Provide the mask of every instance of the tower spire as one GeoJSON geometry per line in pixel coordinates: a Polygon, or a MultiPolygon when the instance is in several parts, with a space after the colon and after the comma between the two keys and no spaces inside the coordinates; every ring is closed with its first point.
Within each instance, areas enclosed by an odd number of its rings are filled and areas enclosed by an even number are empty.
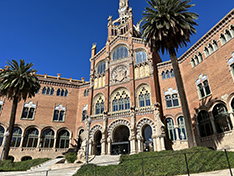
{"type": "Polygon", "coordinates": [[[124,7],[128,8],[129,4],[128,0],[120,0],[119,3],[119,9],[123,8],[124,7]]]}

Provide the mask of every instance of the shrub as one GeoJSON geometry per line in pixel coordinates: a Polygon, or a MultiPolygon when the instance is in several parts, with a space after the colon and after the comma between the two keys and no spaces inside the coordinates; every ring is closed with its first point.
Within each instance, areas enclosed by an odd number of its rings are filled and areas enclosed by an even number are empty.
{"type": "Polygon", "coordinates": [[[77,159],[77,155],[75,153],[71,152],[70,152],[66,154],[65,153],[65,157],[69,164],[70,163],[75,163],[73,162],[77,159]]]}

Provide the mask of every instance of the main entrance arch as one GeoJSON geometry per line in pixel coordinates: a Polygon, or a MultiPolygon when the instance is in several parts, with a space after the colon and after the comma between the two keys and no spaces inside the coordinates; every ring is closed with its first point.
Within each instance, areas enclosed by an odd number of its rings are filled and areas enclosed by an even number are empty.
{"type": "Polygon", "coordinates": [[[113,155],[124,154],[129,154],[130,152],[130,147],[129,138],[130,134],[129,129],[127,126],[123,125],[120,125],[116,127],[113,132],[113,137],[111,154],[113,155]]]}

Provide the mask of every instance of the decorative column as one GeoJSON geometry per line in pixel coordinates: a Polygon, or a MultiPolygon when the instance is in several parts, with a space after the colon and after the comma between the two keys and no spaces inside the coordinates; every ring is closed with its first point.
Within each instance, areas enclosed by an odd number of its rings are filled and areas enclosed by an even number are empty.
{"type": "Polygon", "coordinates": [[[176,133],[176,140],[180,140],[179,137],[179,130],[178,126],[174,126],[176,133]]]}
{"type": "Polygon", "coordinates": [[[210,116],[211,123],[213,130],[214,134],[217,134],[216,126],[215,125],[214,118],[212,112],[209,112],[209,116],[210,116]]]}
{"type": "Polygon", "coordinates": [[[164,136],[161,136],[160,138],[161,146],[161,150],[165,150],[165,147],[164,136]]]}
{"type": "Polygon", "coordinates": [[[104,111],[103,114],[103,127],[102,132],[101,147],[101,155],[106,155],[106,137],[107,127],[108,115],[107,111],[104,111]]]}
{"type": "Polygon", "coordinates": [[[156,135],[154,133],[152,136],[153,141],[153,145],[154,151],[158,151],[158,145],[156,144],[158,144],[156,139],[156,135]]]}
{"type": "Polygon", "coordinates": [[[129,140],[130,140],[130,152],[131,154],[135,154],[136,152],[136,132],[135,134],[136,128],[136,124],[135,111],[135,107],[131,107],[131,113],[130,111],[131,121],[131,128],[129,140]]]}
{"type": "Polygon", "coordinates": [[[130,143],[130,154],[135,154],[136,152],[136,142],[135,131],[131,131],[131,136],[129,137],[130,143]]]}
{"type": "Polygon", "coordinates": [[[160,104],[159,103],[155,103],[153,107],[154,113],[155,122],[157,129],[156,127],[156,132],[152,135],[155,136],[156,140],[156,142],[155,143],[159,146],[154,149],[154,150],[161,151],[161,150],[165,150],[164,137],[165,139],[165,126],[162,122],[160,116],[159,108],[160,104]]]}
{"type": "Polygon", "coordinates": [[[137,153],[138,151],[138,153],[143,152],[142,143],[142,138],[138,133],[137,137],[138,149],[137,153]]]}
{"type": "Polygon", "coordinates": [[[111,141],[112,141],[110,137],[108,137],[107,140],[108,144],[107,155],[111,155],[111,141]]]}
{"type": "Polygon", "coordinates": [[[105,134],[102,134],[101,145],[101,155],[106,155],[106,143],[105,134]],[[104,137],[103,138],[103,136],[104,136],[104,137]]]}

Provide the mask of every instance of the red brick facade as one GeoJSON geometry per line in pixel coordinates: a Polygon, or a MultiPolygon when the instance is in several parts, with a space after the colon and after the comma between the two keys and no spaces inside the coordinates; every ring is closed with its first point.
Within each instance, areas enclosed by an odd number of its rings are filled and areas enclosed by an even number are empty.
{"type": "MultiPolygon", "coordinates": [[[[15,127],[21,128],[20,143],[11,148],[10,155],[19,160],[26,156],[36,157],[49,157],[53,158],[63,155],[63,152],[77,144],[74,140],[78,140],[78,146],[81,150],[77,153],[82,157],[82,152],[86,151],[84,143],[87,139],[87,114],[91,119],[89,144],[90,148],[89,154],[97,154],[106,155],[122,153],[136,153],[148,150],[160,151],[169,148],[168,143],[174,149],[187,148],[187,137],[178,93],[170,61],[162,62],[160,56],[156,53],[152,53],[149,48],[145,46],[141,39],[138,27],[133,25],[132,9],[128,5],[128,1],[120,0],[119,18],[115,20],[109,17],[107,42],[105,47],[97,53],[94,44],[91,54],[90,82],[61,78],[59,73],[57,77],[38,75],[41,86],[39,93],[34,98],[19,103],[16,116],[15,127]],[[24,107],[33,105],[35,109],[32,118],[24,118],[24,107]],[[52,131],[50,138],[45,134],[46,130],[52,131]],[[29,129],[36,129],[31,135],[29,129]],[[46,95],[51,93],[53,87],[53,95],[46,95]],[[49,145],[48,141],[54,144],[49,145]],[[47,92],[49,86],[51,90],[47,92]],[[56,116],[55,111],[59,112],[56,116]],[[64,114],[60,114],[63,110],[64,114]]],[[[179,63],[192,119],[197,144],[218,149],[232,147],[234,118],[232,113],[234,108],[234,90],[233,86],[234,72],[232,65],[234,61],[234,12],[233,10],[217,24],[185,53],[179,59],[179,63]],[[208,112],[207,117],[202,120],[198,113],[208,112]],[[226,37],[226,43],[222,36],[226,37]],[[208,53],[205,49],[207,46],[208,53]]],[[[2,134],[7,130],[11,107],[11,102],[0,97],[0,126],[0,141],[4,142],[2,134]]]]}

